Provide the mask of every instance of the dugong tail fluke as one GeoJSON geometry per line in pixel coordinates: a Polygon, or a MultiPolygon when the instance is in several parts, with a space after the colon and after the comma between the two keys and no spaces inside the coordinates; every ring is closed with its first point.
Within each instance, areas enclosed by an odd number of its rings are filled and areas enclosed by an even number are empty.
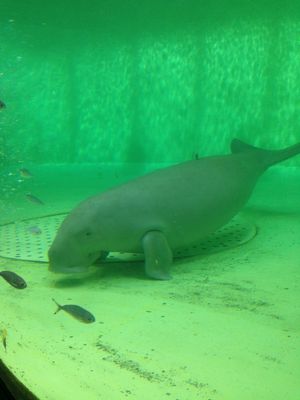
{"type": "Polygon", "coordinates": [[[273,165],[283,161],[292,157],[300,153],[300,142],[294,145],[281,150],[267,150],[250,145],[238,139],[233,139],[231,143],[231,149],[232,153],[239,153],[252,151],[256,151],[257,156],[263,165],[265,169],[273,165]]]}

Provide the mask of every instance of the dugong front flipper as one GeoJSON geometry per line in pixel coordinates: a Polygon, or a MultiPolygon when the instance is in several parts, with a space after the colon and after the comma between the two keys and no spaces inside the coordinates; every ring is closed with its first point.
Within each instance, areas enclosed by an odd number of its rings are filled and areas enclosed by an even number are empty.
{"type": "Polygon", "coordinates": [[[167,240],[163,233],[159,231],[150,231],[145,234],[142,240],[142,244],[144,252],[145,260],[145,271],[147,275],[152,278],[162,280],[166,280],[171,279],[171,275],[169,273],[169,268],[172,263],[172,252],[170,248],[167,240]]]}

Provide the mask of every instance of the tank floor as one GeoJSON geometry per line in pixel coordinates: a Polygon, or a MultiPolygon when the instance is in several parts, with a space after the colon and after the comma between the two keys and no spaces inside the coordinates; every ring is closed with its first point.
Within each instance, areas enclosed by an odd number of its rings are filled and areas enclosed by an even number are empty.
{"type": "Polygon", "coordinates": [[[164,282],[145,279],[142,264],[112,264],[94,267],[84,276],[60,276],[49,273],[45,264],[0,259],[0,270],[11,270],[19,274],[27,281],[28,287],[18,291],[1,279],[0,300],[1,304],[0,329],[7,329],[7,353],[0,345],[0,357],[19,379],[41,399],[62,400],[87,398],[91,400],[108,399],[130,399],[227,400],[237,399],[250,400],[295,400],[300,390],[300,318],[299,314],[300,286],[300,215],[289,215],[248,212],[258,226],[258,235],[245,245],[220,253],[177,261],[172,270],[173,280],[164,282]],[[56,308],[52,298],[62,304],[77,304],[91,311],[96,316],[96,322],[88,325],[78,322],[63,311],[53,315],[56,308]]]}

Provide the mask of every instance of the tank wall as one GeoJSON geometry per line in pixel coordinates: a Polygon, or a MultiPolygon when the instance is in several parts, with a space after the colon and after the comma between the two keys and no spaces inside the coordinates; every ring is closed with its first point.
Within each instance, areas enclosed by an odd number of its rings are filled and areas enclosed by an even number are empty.
{"type": "MultiPolygon", "coordinates": [[[[238,137],[255,145],[278,149],[300,140],[300,116],[298,111],[300,100],[299,22],[295,22],[291,13],[278,13],[270,19],[259,9],[254,17],[241,9],[237,18],[224,17],[221,11],[217,19],[207,11],[201,14],[201,7],[182,7],[182,19],[178,6],[176,11],[165,7],[158,13],[144,4],[142,8],[131,3],[130,7],[102,7],[105,1],[87,11],[82,7],[82,18],[74,18],[65,11],[61,14],[54,4],[45,10],[37,4],[37,15],[26,14],[26,8],[20,4],[20,9],[9,7],[8,3],[1,16],[0,77],[0,97],[8,107],[0,112],[1,165],[30,161],[34,163],[83,163],[114,162],[118,163],[141,162],[145,163],[176,162],[204,155],[227,152],[231,138],[238,137]],[[165,14],[165,26],[160,23],[165,14]]],[[[300,157],[287,161],[286,165],[300,165],[300,157]]]]}

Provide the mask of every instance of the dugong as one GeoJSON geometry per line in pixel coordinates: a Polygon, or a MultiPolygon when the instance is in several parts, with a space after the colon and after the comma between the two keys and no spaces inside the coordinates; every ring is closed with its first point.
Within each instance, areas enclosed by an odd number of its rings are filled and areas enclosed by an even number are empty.
{"type": "Polygon", "coordinates": [[[231,143],[231,154],[200,158],[156,171],[128,182],[81,202],[63,221],[49,250],[49,270],[53,272],[66,273],[83,272],[98,259],[106,257],[109,252],[145,253],[145,271],[147,276],[156,279],[170,279],[169,269],[172,262],[172,251],[179,247],[192,245],[224,225],[243,207],[249,198],[258,179],[268,167],[300,153],[300,143],[282,150],[272,151],[253,147],[235,138],[231,143]]]}

